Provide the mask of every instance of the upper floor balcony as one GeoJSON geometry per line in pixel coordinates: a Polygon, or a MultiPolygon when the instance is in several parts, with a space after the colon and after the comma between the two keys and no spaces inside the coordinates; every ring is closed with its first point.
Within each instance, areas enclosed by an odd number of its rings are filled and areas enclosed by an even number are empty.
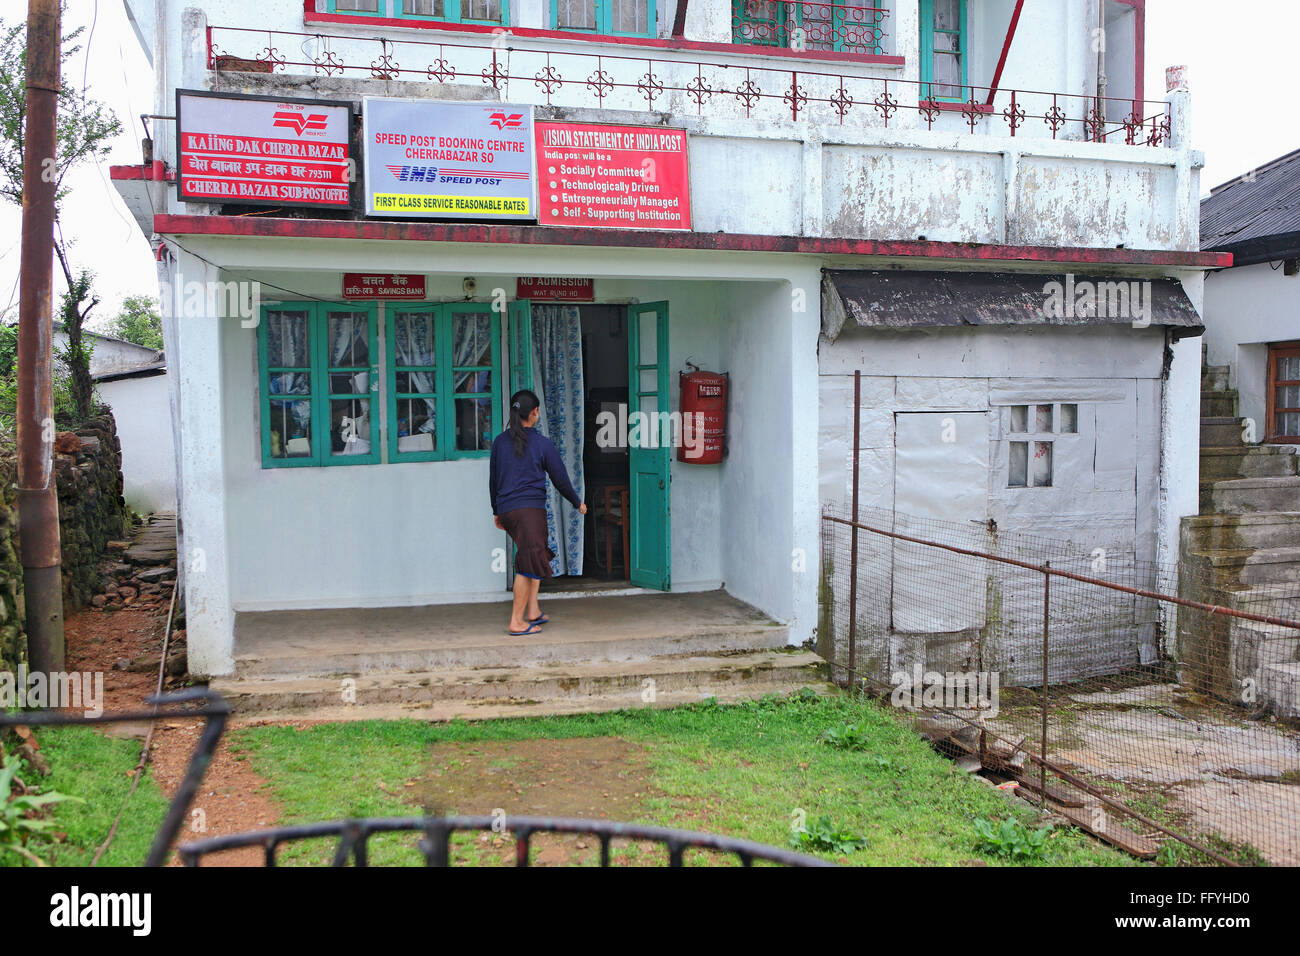
{"type": "Polygon", "coordinates": [[[236,14],[241,4],[222,4],[226,22],[207,21],[207,67],[215,71],[306,75],[314,78],[422,82],[461,96],[473,91],[513,102],[765,122],[861,128],[938,130],[959,133],[1159,147],[1170,145],[1171,120],[1166,102],[1141,100],[1140,31],[1124,21],[1141,15],[1141,0],[1103,0],[1114,17],[1113,38],[1099,58],[1088,52],[1099,43],[1084,16],[1096,4],[1082,0],[1037,5],[1018,0],[868,0],[873,4],[774,0],[305,0],[302,9],[248,1],[248,17],[236,14]]]}

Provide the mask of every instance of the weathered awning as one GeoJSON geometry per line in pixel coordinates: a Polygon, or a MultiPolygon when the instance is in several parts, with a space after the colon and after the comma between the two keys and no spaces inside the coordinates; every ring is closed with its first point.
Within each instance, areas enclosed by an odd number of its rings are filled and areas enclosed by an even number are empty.
{"type": "Polygon", "coordinates": [[[1178,281],[1170,278],[1138,279],[1128,277],[1057,274],[950,272],[899,270],[825,270],[822,285],[822,332],[833,342],[845,328],[910,328],[956,326],[1078,326],[1099,325],[1170,326],[1179,330],[1178,337],[1201,335],[1204,329],[1201,319],[1178,281]]]}

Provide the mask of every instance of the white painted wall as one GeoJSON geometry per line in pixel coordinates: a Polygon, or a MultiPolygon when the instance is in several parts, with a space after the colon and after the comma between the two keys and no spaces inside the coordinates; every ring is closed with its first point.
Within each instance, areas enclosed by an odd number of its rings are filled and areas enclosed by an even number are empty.
{"type": "Polygon", "coordinates": [[[175,511],[177,504],[175,459],[166,373],[118,379],[97,383],[99,398],[112,408],[121,447],[124,494],[127,504],[140,513],[175,511]]]}
{"type": "Polygon", "coordinates": [[[1259,263],[1213,272],[1205,278],[1205,322],[1209,364],[1232,366],[1232,386],[1238,389],[1241,415],[1257,422],[1256,434],[1262,439],[1266,433],[1267,343],[1300,340],[1300,276],[1286,277],[1280,263],[1259,263]]]}
{"type": "MultiPolygon", "coordinates": [[[[152,349],[119,339],[83,330],[83,340],[92,346],[90,365],[90,372],[92,376],[135,368],[155,362],[159,350],[152,349]]],[[[55,349],[67,349],[67,333],[55,329],[52,340],[55,349]]]]}

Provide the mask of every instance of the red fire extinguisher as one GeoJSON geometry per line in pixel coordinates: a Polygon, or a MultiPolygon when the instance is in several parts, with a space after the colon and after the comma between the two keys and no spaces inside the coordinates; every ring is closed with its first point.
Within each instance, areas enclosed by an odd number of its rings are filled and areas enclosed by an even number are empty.
{"type": "Polygon", "coordinates": [[[677,461],[698,464],[717,464],[722,461],[724,449],[727,399],[729,374],[703,371],[692,363],[686,362],[693,371],[679,373],[680,395],[679,406],[682,418],[682,442],[677,455],[677,461]]]}

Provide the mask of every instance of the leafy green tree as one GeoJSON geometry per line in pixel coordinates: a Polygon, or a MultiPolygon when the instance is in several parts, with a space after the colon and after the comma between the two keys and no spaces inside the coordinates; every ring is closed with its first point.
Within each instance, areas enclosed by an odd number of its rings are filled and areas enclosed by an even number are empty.
{"type": "MultiPolygon", "coordinates": [[[[56,183],[54,252],[65,279],[66,292],[62,295],[59,315],[69,339],[69,346],[56,356],[68,366],[75,418],[82,420],[90,416],[94,393],[89,372],[89,349],[82,341],[82,328],[87,316],[99,301],[91,289],[93,275],[85,268],[74,268],[69,255],[70,244],[63,236],[60,221],[61,205],[69,190],[63,183],[68,172],[81,164],[98,161],[107,155],[112,140],[123,128],[109,107],[65,81],[58,96],[56,154],[52,159],[56,183]]],[[[0,19],[0,196],[20,206],[23,199],[23,158],[26,111],[25,69],[26,65],[26,24],[7,25],[0,19]]],[[[81,49],[78,39],[85,29],[80,27],[62,37],[61,64],[65,65],[81,49]]]]}
{"type": "Polygon", "coordinates": [[[157,307],[157,301],[154,297],[143,295],[126,297],[117,316],[113,320],[108,329],[109,333],[124,340],[153,349],[161,350],[164,346],[163,342],[161,317],[157,307]]]}

